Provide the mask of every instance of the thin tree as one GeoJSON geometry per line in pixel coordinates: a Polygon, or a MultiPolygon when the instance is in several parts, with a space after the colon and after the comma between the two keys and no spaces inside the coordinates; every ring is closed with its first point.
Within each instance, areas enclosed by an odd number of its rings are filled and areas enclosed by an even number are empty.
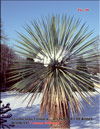
{"type": "MultiPolygon", "coordinates": [[[[84,70],[77,69],[77,60],[82,56],[84,61],[88,66],[96,67],[97,65],[91,62],[98,60],[99,54],[95,52],[93,44],[98,43],[97,36],[89,40],[87,39],[92,35],[93,31],[88,32],[88,28],[85,23],[82,25],[79,24],[81,23],[80,19],[74,19],[73,17],[69,17],[62,15],[61,20],[59,16],[49,16],[44,19],[42,18],[40,22],[32,21],[30,26],[26,24],[25,29],[29,35],[28,36],[20,33],[18,33],[20,39],[16,42],[20,44],[17,47],[21,50],[17,51],[17,52],[30,59],[30,60],[21,61],[17,62],[17,60],[11,68],[11,73],[15,73],[8,80],[13,80],[22,79],[14,85],[13,85],[12,89],[17,88],[19,92],[33,92],[33,94],[28,104],[33,104],[34,100],[39,96],[38,92],[43,92],[41,105],[40,110],[40,117],[46,112],[48,112],[51,122],[59,122],[59,125],[51,124],[50,127],[53,128],[59,128],[61,129],[66,128],[70,128],[70,120],[69,115],[70,117],[69,107],[72,114],[81,113],[83,106],[76,93],[77,91],[81,98],[89,104],[93,103],[92,102],[91,97],[87,98],[91,94],[88,92],[84,92],[84,90],[88,91],[89,88],[95,88],[90,83],[98,82],[97,79],[93,73],[93,70],[91,75],[89,71],[88,73],[84,70]],[[76,92],[72,90],[75,88],[76,92]],[[26,75],[27,73],[27,77],[23,77],[26,75]],[[79,85],[80,82],[81,88],[79,85]]],[[[27,96],[24,100],[26,100],[27,96]]]]}

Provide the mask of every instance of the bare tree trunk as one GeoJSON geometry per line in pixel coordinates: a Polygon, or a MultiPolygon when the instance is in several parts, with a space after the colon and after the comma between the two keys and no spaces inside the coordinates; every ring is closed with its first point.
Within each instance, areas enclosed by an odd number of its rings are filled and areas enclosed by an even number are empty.
{"type": "MultiPolygon", "coordinates": [[[[65,118],[65,114],[64,109],[62,113],[61,111],[60,115],[58,111],[57,113],[55,109],[55,112],[54,117],[53,117],[51,112],[53,111],[49,112],[48,110],[48,112],[51,125],[50,123],[50,129],[56,129],[54,128],[61,129],[70,129],[70,118],[69,105],[67,109],[66,107],[66,110],[67,118],[65,118]]],[[[55,105],[55,108],[57,108],[57,105],[55,105]]],[[[63,102],[62,104],[62,109],[63,107],[63,102]]]]}

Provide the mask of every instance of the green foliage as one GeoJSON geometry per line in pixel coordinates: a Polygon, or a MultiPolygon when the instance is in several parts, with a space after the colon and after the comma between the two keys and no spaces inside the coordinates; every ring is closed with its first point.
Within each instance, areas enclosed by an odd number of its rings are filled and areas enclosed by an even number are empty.
{"type": "MultiPolygon", "coordinates": [[[[80,71],[82,71],[86,73],[91,74],[89,70],[88,69],[86,62],[81,56],[77,61],[78,65],[77,63],[77,68],[76,69],[80,71]]],[[[84,83],[81,82],[81,84],[78,80],[77,82],[77,79],[75,80],[78,84],[80,88],[81,86],[82,91],[87,91],[86,87],[84,86],[83,88],[84,83]]],[[[95,91],[94,85],[92,81],[91,82],[91,87],[87,87],[88,89],[88,91],[95,91]]],[[[78,74],[82,77],[84,78],[84,73],[78,73],[76,70],[76,74],[78,74]]],[[[86,77],[91,80],[91,77],[89,76],[86,77]]],[[[85,76],[86,76],[86,75],[85,74],[85,76]]],[[[75,90],[75,89],[74,88],[74,90],[75,90]]]]}
{"type": "MultiPolygon", "coordinates": [[[[13,85],[12,89],[16,88],[21,92],[34,92],[30,99],[29,104],[34,102],[35,98],[39,96],[38,92],[42,92],[43,90],[43,95],[41,104],[40,115],[41,115],[46,111],[50,111],[54,114],[55,110],[61,112],[68,106],[67,104],[68,100],[72,113],[81,112],[83,107],[78,97],[76,92],[73,92],[73,88],[78,92],[82,99],[86,101],[87,103],[91,104],[90,101],[92,102],[91,98],[87,99],[87,96],[91,96],[89,92],[82,92],[85,90],[86,91],[90,88],[94,88],[92,83],[98,83],[98,76],[93,75],[94,71],[92,69],[92,74],[85,69],[93,68],[97,68],[96,62],[99,58],[99,54],[95,50],[94,44],[98,44],[98,39],[99,38],[95,37],[89,40],[87,39],[92,35],[92,31],[88,32],[88,27],[85,27],[86,23],[80,25],[81,22],[80,19],[74,19],[74,17],[62,16],[61,19],[59,15],[50,17],[50,15],[44,19],[42,18],[41,22],[31,21],[31,26],[27,25],[24,28],[28,34],[28,36],[23,34],[18,33],[19,37],[19,40],[17,40],[19,50],[16,51],[30,60],[16,61],[12,67],[10,68],[12,76],[8,77],[10,81],[17,80],[19,79],[20,81],[13,85]],[[82,56],[84,63],[88,67],[82,67],[83,71],[79,69],[79,64],[82,65],[83,63],[79,61],[82,56]],[[56,103],[58,109],[52,109],[56,103]],[[62,109],[61,102],[64,106],[64,109],[62,109]],[[81,88],[80,85],[78,85],[81,84],[81,88]]],[[[28,96],[24,99],[26,100],[28,96]]]]}

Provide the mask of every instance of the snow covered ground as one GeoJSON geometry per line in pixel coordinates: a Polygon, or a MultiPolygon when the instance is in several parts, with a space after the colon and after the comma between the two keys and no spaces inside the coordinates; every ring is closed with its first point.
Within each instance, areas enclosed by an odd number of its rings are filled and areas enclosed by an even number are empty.
{"type": "MultiPolygon", "coordinates": [[[[28,98],[23,104],[22,101],[23,99],[22,94],[20,94],[13,91],[14,92],[2,92],[1,94],[1,98],[4,104],[10,103],[10,106],[12,110],[8,113],[11,113],[12,115],[12,116],[9,120],[8,118],[8,123],[14,123],[15,125],[14,129],[15,128],[21,129],[24,128],[31,128],[35,129],[40,128],[47,129],[45,128],[49,129],[49,124],[44,123],[47,121],[48,121],[48,115],[46,114],[41,118],[45,118],[45,120],[39,120],[39,116],[38,118],[39,113],[40,105],[42,95],[41,93],[40,98],[37,98],[32,106],[33,107],[28,107],[26,108],[28,102],[28,98]],[[21,96],[18,98],[16,98],[16,95],[17,94],[17,96],[21,96]],[[37,122],[39,123],[34,123],[37,122]],[[41,126],[40,124],[41,122],[41,126]]],[[[94,93],[96,97],[94,97],[94,103],[92,107],[88,105],[87,106],[87,107],[85,106],[86,111],[82,112],[82,114],[78,116],[74,117],[70,116],[71,119],[72,117],[71,124],[71,129],[99,129],[100,127],[100,104],[99,93],[94,92],[94,93]]],[[[99,91],[100,93],[100,90],[99,91]]]]}

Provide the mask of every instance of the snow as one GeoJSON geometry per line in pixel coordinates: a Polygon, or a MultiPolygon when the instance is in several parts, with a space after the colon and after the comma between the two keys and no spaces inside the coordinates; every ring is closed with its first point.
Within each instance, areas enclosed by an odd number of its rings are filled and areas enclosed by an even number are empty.
{"type": "Polygon", "coordinates": [[[53,50],[50,54],[50,55],[47,53],[42,51],[42,53],[45,53],[45,57],[43,54],[39,53],[37,55],[35,59],[34,60],[35,62],[39,62],[44,64],[44,66],[48,66],[50,63],[52,58],[53,61],[55,57],[55,59],[56,61],[61,62],[61,61],[66,54],[66,56],[67,58],[69,53],[67,52],[65,51],[67,50],[63,50],[63,48],[58,49],[57,47],[56,53],[55,55],[53,50]]]}
{"type": "MultiPolygon", "coordinates": [[[[10,103],[11,111],[7,114],[11,113],[12,115],[12,116],[9,120],[8,118],[8,123],[10,123],[15,122],[15,126],[14,128],[22,129],[23,128],[31,128],[35,129],[40,128],[47,129],[45,128],[49,129],[49,124],[46,124],[45,122],[50,120],[46,120],[48,119],[48,115],[46,114],[42,117],[42,120],[40,120],[38,116],[39,116],[40,105],[42,96],[42,94],[41,93],[40,97],[35,100],[32,106],[33,107],[26,107],[28,102],[29,98],[24,102],[22,103],[23,98],[23,94],[12,91],[13,92],[2,92],[1,94],[1,98],[4,104],[10,103]],[[44,121],[43,119],[44,117],[45,119],[44,121]],[[37,122],[39,123],[34,123],[37,122]]],[[[77,116],[74,116],[70,115],[70,119],[71,118],[73,119],[70,122],[71,129],[99,129],[100,127],[100,112],[99,93],[94,92],[95,97],[94,100],[94,105],[93,103],[92,107],[89,105],[85,106],[85,111],[83,111],[81,115],[77,116]],[[83,117],[83,121],[82,119],[83,117]]],[[[26,93],[25,97],[27,95],[26,93]]],[[[32,95],[31,93],[30,96],[32,95]]],[[[82,101],[81,99],[80,101],[82,101]]],[[[12,127],[11,129],[13,129],[12,127]]]]}

